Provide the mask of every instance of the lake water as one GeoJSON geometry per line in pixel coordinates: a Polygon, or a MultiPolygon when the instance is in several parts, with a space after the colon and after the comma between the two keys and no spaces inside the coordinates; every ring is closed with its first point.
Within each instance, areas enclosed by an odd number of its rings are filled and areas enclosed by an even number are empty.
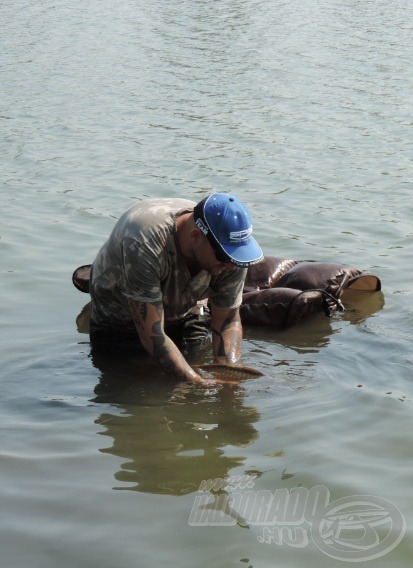
{"type": "MultiPolygon", "coordinates": [[[[413,557],[413,451],[412,322],[413,168],[412,101],[413,5],[407,0],[221,0],[65,1],[3,0],[0,7],[1,125],[0,325],[1,343],[0,548],[3,568],[118,568],[162,566],[244,568],[343,566],[350,548],[358,565],[409,567],[413,557]],[[245,328],[242,361],[266,375],[243,383],[237,388],[202,389],[172,382],[147,359],[91,358],[83,311],[88,299],[71,285],[71,273],[77,266],[91,262],[120,214],[139,198],[175,196],[199,200],[211,191],[235,192],[252,211],[255,235],[267,255],[345,263],[373,272],[382,280],[382,293],[346,296],[346,312],[328,319],[321,313],[288,330],[245,328]],[[231,515],[231,505],[247,493],[262,500],[261,513],[277,490],[314,494],[318,486],[329,492],[330,503],[344,497],[354,508],[358,494],[370,517],[365,530],[353,526],[346,537],[333,525],[331,543],[314,518],[298,521],[280,514],[277,525],[259,524],[259,516],[249,516],[249,529],[231,515]],[[275,529],[283,525],[309,541],[277,542],[275,529]],[[226,479],[228,486],[213,492],[199,490],[203,479],[226,479]],[[372,510],[382,507],[389,501],[387,526],[371,522],[372,510]],[[227,510],[225,527],[211,521],[213,508],[227,510]],[[237,475],[249,483],[237,487],[237,475]]],[[[194,355],[194,362],[211,361],[210,345],[194,355]]]]}

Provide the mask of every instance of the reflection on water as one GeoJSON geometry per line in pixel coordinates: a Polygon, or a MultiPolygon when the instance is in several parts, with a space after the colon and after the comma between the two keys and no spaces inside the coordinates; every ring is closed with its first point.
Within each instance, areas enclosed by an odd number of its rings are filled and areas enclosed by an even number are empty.
{"type": "Polygon", "coordinates": [[[82,309],[76,319],[76,323],[77,331],[81,333],[89,334],[90,326],[90,320],[91,304],[89,301],[82,309]]]}
{"type": "Polygon", "coordinates": [[[101,372],[100,382],[96,387],[96,402],[114,403],[125,411],[121,416],[110,413],[110,405],[96,422],[104,427],[102,434],[113,439],[112,445],[101,450],[120,457],[125,460],[120,471],[114,477],[125,484],[115,489],[129,489],[150,493],[181,495],[197,491],[203,480],[215,478],[227,478],[232,469],[242,465],[245,460],[241,449],[255,441],[259,435],[253,424],[259,420],[259,414],[256,408],[245,405],[242,389],[226,386],[210,390],[186,383],[169,382],[150,360],[143,357],[108,357],[103,354],[92,353],[92,362],[101,372]]]}
{"type": "MultiPolygon", "coordinates": [[[[116,480],[123,483],[115,488],[151,493],[181,495],[197,491],[203,480],[229,477],[233,469],[243,465],[246,461],[241,449],[259,439],[255,425],[261,419],[256,408],[246,404],[242,385],[235,388],[228,385],[210,389],[187,383],[177,382],[166,377],[153,361],[143,354],[107,354],[91,350],[92,365],[100,371],[100,379],[95,388],[95,402],[108,404],[107,411],[103,412],[96,422],[104,428],[102,435],[112,439],[112,444],[100,451],[122,457],[122,469],[115,474],[116,480]],[[122,414],[109,412],[112,404],[123,410],[122,414]]],[[[339,332],[323,314],[317,315],[289,330],[280,331],[269,328],[248,328],[247,333],[250,340],[283,344],[300,353],[317,352],[329,343],[332,335],[339,332]]],[[[383,306],[383,297],[381,293],[368,294],[351,292],[345,296],[346,313],[334,316],[354,324],[363,322],[383,306]]],[[[76,321],[79,332],[86,333],[88,329],[89,305],[85,305],[76,321]]],[[[191,357],[207,360],[210,355],[210,345],[191,357]]],[[[278,359],[276,366],[285,366],[286,362],[278,359]]],[[[307,368],[314,363],[300,361],[307,368]]]]}
{"type": "Polygon", "coordinates": [[[351,290],[346,290],[343,295],[342,300],[344,306],[346,310],[343,315],[343,319],[350,322],[352,324],[361,324],[370,317],[382,309],[385,303],[384,295],[381,291],[372,293],[359,292],[351,290]]]}

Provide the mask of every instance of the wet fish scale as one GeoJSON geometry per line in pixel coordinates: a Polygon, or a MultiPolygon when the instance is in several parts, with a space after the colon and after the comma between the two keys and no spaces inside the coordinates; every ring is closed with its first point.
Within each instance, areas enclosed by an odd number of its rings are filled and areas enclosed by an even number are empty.
{"type": "Polygon", "coordinates": [[[263,376],[263,373],[251,368],[243,366],[236,366],[224,364],[214,363],[216,364],[204,364],[198,365],[194,368],[197,369],[201,372],[201,376],[208,372],[216,379],[224,379],[239,380],[246,379],[263,376]]]}

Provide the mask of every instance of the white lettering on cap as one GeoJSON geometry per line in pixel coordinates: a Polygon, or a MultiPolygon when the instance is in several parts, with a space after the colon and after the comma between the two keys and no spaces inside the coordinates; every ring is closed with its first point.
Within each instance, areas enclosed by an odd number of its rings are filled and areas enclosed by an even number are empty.
{"type": "Polygon", "coordinates": [[[207,235],[209,231],[208,230],[208,229],[201,219],[198,218],[195,222],[198,227],[204,235],[207,235]]]}
{"type": "Polygon", "coordinates": [[[250,238],[252,234],[252,227],[249,228],[245,230],[234,232],[230,232],[230,239],[231,241],[235,241],[237,242],[246,240],[250,238]]]}

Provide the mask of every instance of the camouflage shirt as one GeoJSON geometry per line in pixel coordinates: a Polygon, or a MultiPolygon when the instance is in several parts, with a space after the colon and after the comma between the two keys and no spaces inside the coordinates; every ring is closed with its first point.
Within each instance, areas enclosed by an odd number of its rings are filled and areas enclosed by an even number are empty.
{"type": "Polygon", "coordinates": [[[128,298],[136,301],[154,303],[163,301],[165,325],[176,323],[200,302],[209,298],[216,307],[227,309],[239,307],[242,299],[242,293],[246,272],[246,268],[238,268],[233,271],[223,271],[219,276],[213,276],[203,269],[192,278],[177,244],[176,222],[179,215],[193,210],[195,203],[185,199],[155,199],[142,201],[132,206],[120,217],[109,238],[98,253],[92,268],[90,293],[92,298],[92,320],[98,324],[120,327],[135,328],[130,314],[128,298]]]}

